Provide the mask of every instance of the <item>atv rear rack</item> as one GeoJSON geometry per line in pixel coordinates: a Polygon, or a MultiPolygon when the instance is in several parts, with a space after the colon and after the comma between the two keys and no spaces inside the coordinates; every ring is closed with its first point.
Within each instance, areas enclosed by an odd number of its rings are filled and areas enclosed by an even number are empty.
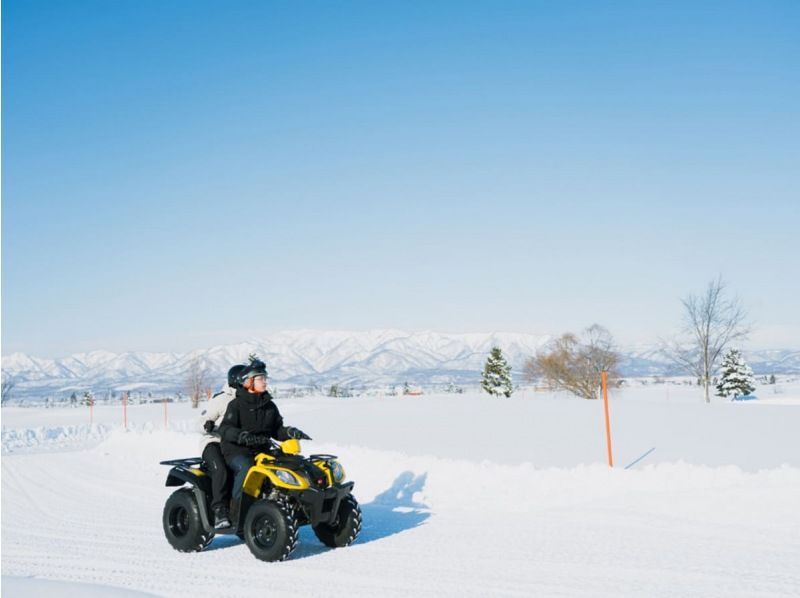
{"type": "Polygon", "coordinates": [[[191,458],[177,459],[161,461],[160,464],[165,465],[189,467],[200,465],[203,463],[203,459],[200,457],[193,457],[191,458]]]}

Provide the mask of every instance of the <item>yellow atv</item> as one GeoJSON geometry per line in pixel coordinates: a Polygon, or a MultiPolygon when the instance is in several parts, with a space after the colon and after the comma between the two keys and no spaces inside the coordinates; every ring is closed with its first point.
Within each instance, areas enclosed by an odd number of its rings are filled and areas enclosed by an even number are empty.
{"type": "Polygon", "coordinates": [[[201,551],[210,544],[215,534],[236,534],[243,539],[255,557],[265,561],[281,561],[287,559],[297,545],[299,526],[310,524],[319,540],[331,548],[349,546],[356,538],[361,528],[362,518],[360,507],[352,494],[353,482],[344,482],[345,473],[336,456],[321,454],[302,457],[299,440],[291,439],[275,445],[270,449],[257,455],[245,478],[237,526],[220,530],[214,530],[211,509],[211,481],[201,458],[193,458],[162,461],[161,465],[171,465],[165,486],[182,486],[167,499],[163,514],[163,528],[168,541],[176,550],[183,552],[201,551]]]}

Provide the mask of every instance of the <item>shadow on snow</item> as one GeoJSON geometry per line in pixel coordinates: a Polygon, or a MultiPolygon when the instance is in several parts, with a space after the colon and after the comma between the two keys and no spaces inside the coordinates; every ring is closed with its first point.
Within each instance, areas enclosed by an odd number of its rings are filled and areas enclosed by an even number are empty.
{"type": "MultiPolygon", "coordinates": [[[[414,528],[424,523],[429,518],[430,513],[426,505],[414,501],[414,494],[424,488],[428,473],[417,475],[410,471],[405,471],[399,475],[390,488],[377,495],[372,502],[361,505],[362,515],[362,529],[354,545],[363,544],[382,539],[414,528]]],[[[333,550],[321,544],[309,526],[304,526],[300,532],[300,543],[290,559],[304,558],[333,550]]]]}

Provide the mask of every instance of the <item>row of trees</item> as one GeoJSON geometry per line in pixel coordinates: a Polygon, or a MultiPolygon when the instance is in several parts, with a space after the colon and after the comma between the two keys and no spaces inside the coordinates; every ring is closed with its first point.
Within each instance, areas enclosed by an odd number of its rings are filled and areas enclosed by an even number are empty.
{"type": "MultiPolygon", "coordinates": [[[[732,342],[746,338],[751,330],[746,323],[746,313],[738,299],[729,297],[723,279],[719,277],[710,282],[705,292],[682,299],[683,319],[680,334],[674,339],[661,341],[661,353],[687,374],[697,377],[703,387],[705,401],[710,403],[710,390],[712,375],[720,358],[732,342]]],[[[594,399],[599,397],[601,372],[607,372],[610,385],[621,382],[619,368],[621,358],[610,332],[596,323],[579,334],[567,333],[554,340],[524,364],[523,379],[530,384],[541,379],[554,388],[566,390],[582,398],[594,399]]],[[[738,349],[730,349],[724,357],[716,390],[719,397],[749,395],[754,389],[754,379],[752,371],[744,362],[738,349]]],[[[513,391],[510,369],[499,348],[494,347],[483,371],[481,386],[489,394],[509,397],[513,391]]]]}

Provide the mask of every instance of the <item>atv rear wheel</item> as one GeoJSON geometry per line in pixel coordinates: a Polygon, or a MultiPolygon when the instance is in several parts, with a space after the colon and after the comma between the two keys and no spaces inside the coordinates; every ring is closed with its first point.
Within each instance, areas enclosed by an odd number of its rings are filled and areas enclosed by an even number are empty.
{"type": "Polygon", "coordinates": [[[298,539],[298,526],[295,517],[280,505],[270,501],[262,500],[253,504],[248,510],[244,525],[244,539],[249,549],[256,558],[266,561],[282,561],[287,559],[296,546],[298,539]]]}
{"type": "Polygon", "coordinates": [[[352,495],[347,495],[340,503],[337,515],[337,521],[335,525],[324,523],[319,524],[313,527],[314,532],[320,541],[327,546],[334,548],[348,546],[353,543],[360,531],[362,523],[362,516],[360,508],[357,501],[352,495]]]}
{"type": "Polygon", "coordinates": [[[167,501],[164,508],[162,520],[164,532],[169,543],[177,550],[183,552],[193,552],[200,551],[209,545],[213,538],[213,533],[206,531],[203,527],[198,504],[193,492],[187,488],[181,488],[172,494],[167,501]]]}

